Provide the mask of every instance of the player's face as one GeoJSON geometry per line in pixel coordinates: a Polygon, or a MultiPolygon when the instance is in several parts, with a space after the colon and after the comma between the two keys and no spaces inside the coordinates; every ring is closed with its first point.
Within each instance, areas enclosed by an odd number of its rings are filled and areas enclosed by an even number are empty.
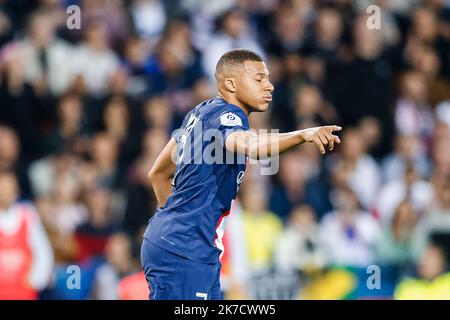
{"type": "Polygon", "coordinates": [[[262,112],[267,111],[269,104],[272,100],[272,94],[274,87],[269,80],[269,72],[264,62],[250,61],[246,61],[243,68],[239,68],[239,75],[236,81],[236,98],[248,108],[250,112],[262,112]]]}

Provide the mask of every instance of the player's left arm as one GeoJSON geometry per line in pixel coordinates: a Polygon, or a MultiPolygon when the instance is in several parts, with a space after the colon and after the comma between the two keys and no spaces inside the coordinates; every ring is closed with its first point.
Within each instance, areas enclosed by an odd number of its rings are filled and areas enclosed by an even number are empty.
{"type": "Polygon", "coordinates": [[[165,203],[172,192],[172,186],[171,182],[176,168],[176,164],[172,160],[172,155],[176,153],[177,144],[174,138],[171,138],[156,160],[151,169],[148,175],[152,185],[159,207],[164,207],[165,203]]]}

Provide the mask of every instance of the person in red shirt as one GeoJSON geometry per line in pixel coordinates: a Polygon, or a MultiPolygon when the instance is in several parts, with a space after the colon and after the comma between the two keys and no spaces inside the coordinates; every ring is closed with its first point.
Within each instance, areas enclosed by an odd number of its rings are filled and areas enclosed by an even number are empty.
{"type": "Polygon", "coordinates": [[[21,300],[29,300],[38,298],[39,291],[47,286],[53,267],[53,256],[51,247],[44,229],[36,212],[31,205],[17,202],[19,190],[16,176],[11,173],[0,173],[0,287],[0,300],[10,299],[21,300]]]}
{"type": "Polygon", "coordinates": [[[144,271],[137,273],[124,277],[119,283],[118,291],[120,300],[148,300],[149,293],[149,289],[146,281],[144,271]]]}

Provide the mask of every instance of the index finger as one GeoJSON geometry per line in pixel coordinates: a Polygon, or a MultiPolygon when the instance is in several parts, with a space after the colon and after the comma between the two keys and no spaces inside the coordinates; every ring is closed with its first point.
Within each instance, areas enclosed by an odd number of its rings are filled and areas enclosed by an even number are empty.
{"type": "Polygon", "coordinates": [[[342,127],[335,125],[331,125],[333,126],[326,126],[327,129],[331,132],[337,131],[341,131],[342,129],[342,127]]]}

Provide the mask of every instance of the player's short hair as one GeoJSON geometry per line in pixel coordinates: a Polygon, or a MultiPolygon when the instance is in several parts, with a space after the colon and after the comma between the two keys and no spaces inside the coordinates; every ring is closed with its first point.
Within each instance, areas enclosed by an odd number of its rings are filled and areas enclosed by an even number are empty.
{"type": "Polygon", "coordinates": [[[229,65],[235,65],[235,66],[244,64],[244,62],[248,61],[252,61],[263,62],[262,57],[256,53],[252,51],[244,49],[234,49],[229,51],[222,55],[217,64],[215,72],[216,77],[222,70],[224,66],[229,65]]]}

